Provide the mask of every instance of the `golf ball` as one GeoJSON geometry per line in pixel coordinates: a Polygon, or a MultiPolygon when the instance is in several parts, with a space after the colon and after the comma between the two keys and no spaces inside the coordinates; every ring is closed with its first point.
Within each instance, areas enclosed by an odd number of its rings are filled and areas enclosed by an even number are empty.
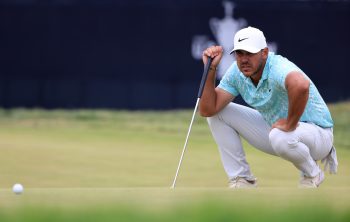
{"type": "Polygon", "coordinates": [[[22,185],[18,183],[16,184],[14,184],[13,188],[13,192],[16,194],[21,194],[22,193],[24,189],[22,185]]]}

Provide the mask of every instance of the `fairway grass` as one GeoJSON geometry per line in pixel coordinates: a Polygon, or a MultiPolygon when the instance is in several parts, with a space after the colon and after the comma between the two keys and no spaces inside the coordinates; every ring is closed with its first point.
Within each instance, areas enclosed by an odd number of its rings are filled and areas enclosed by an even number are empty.
{"type": "Polygon", "coordinates": [[[280,158],[268,155],[256,150],[244,142],[247,159],[254,174],[258,179],[259,188],[251,190],[228,190],[226,177],[222,167],[217,149],[204,118],[197,116],[192,129],[187,149],[179,175],[176,190],[170,189],[182,149],[191,116],[191,110],[130,112],[124,111],[90,110],[54,110],[50,111],[31,109],[0,110],[0,221],[158,221],[350,221],[350,102],[345,103],[331,104],[330,107],[335,124],[334,132],[339,164],[338,174],[332,175],[326,174],[326,179],[319,189],[306,190],[297,188],[299,174],[293,166],[280,158]],[[11,189],[14,183],[22,183],[25,189],[23,195],[15,195],[11,189]]]}
{"type": "Polygon", "coordinates": [[[349,188],[324,188],[317,190],[303,190],[292,188],[275,187],[273,188],[262,188],[251,190],[229,190],[222,188],[179,188],[173,191],[168,188],[51,188],[29,189],[21,196],[11,194],[5,190],[0,190],[0,196],[6,200],[6,205],[3,200],[0,212],[0,221],[113,221],[246,221],[349,221],[350,216],[348,198],[338,193],[349,194],[349,188]]]}

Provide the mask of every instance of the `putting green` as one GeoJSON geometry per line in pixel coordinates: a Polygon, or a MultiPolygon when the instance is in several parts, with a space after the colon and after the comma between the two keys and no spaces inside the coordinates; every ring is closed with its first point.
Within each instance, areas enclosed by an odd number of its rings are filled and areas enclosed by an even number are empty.
{"type": "Polygon", "coordinates": [[[259,182],[259,188],[254,190],[228,190],[226,177],[223,171],[218,152],[204,118],[197,116],[193,126],[187,149],[180,172],[176,190],[170,188],[182,149],[192,111],[138,112],[95,110],[73,110],[69,111],[57,110],[52,111],[19,109],[13,110],[0,110],[0,221],[23,221],[23,217],[31,221],[44,221],[48,218],[53,221],[93,221],[98,218],[102,221],[110,221],[117,216],[129,221],[166,221],[178,221],[204,221],[208,219],[223,220],[227,217],[246,218],[257,221],[263,219],[276,221],[294,219],[303,214],[309,221],[327,218],[331,221],[345,221],[349,219],[350,197],[350,103],[330,104],[335,124],[335,143],[338,153],[339,167],[337,176],[326,173],[326,179],[318,190],[301,190],[296,188],[299,176],[295,168],[287,162],[276,157],[267,155],[245,144],[246,155],[253,171],[259,182]],[[14,183],[23,183],[25,191],[22,195],[14,195],[11,190],[14,183]],[[261,215],[252,214],[252,209],[261,215]],[[187,215],[189,219],[178,216],[187,215]]]}

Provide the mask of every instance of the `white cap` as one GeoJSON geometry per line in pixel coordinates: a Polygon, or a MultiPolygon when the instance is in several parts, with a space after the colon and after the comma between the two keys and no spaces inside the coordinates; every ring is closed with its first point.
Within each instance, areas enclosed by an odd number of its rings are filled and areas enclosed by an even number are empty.
{"type": "Polygon", "coordinates": [[[247,51],[251,53],[256,53],[258,52],[262,49],[266,48],[267,46],[266,40],[264,35],[263,32],[256,28],[252,27],[249,26],[249,27],[241,29],[235,34],[234,41],[234,48],[230,53],[231,55],[234,51],[238,50],[242,50],[247,51]]]}

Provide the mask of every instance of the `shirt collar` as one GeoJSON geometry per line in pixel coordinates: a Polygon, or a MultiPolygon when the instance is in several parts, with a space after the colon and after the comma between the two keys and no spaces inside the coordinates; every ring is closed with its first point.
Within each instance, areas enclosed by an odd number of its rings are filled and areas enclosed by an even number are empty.
{"type": "Polygon", "coordinates": [[[271,57],[275,54],[273,52],[269,52],[268,56],[263,72],[260,82],[261,80],[263,81],[267,79],[269,74],[270,66],[271,57]]]}

